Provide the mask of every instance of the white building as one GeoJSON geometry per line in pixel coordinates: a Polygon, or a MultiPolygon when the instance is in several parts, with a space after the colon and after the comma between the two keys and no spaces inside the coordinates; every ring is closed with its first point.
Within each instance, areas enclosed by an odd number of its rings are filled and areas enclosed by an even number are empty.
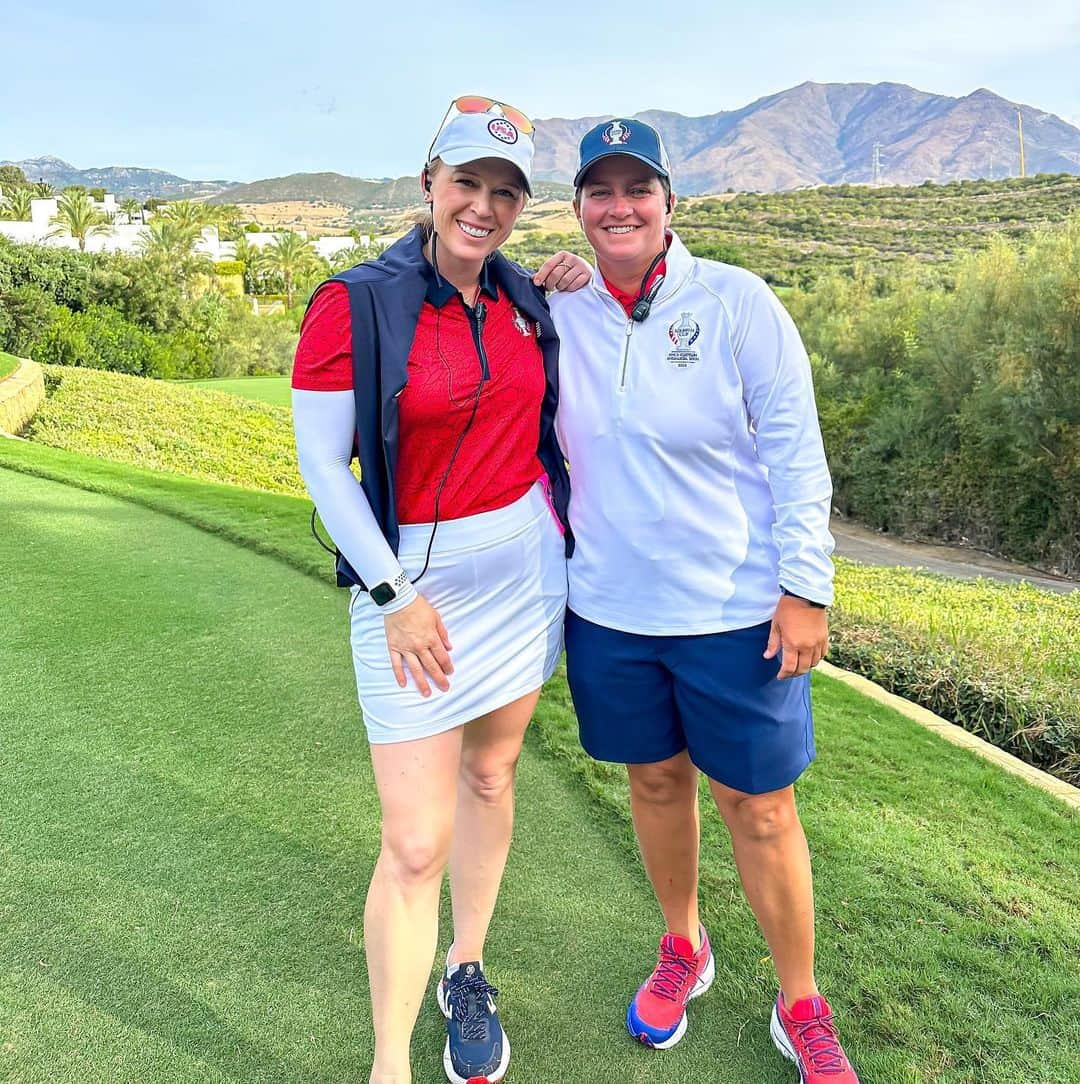
{"type": "MultiPolygon", "coordinates": [[[[31,200],[31,221],[25,222],[0,220],[0,235],[19,243],[31,243],[60,248],[78,249],[78,241],[67,234],[55,233],[56,227],[53,221],[58,212],[58,200],[54,198],[31,200]]],[[[138,254],[141,248],[140,239],[149,232],[144,224],[113,221],[106,228],[87,236],[85,250],[89,252],[105,251],[138,254]]],[[[207,226],[202,229],[194,250],[206,255],[216,262],[235,258],[235,243],[221,240],[216,226],[207,226]]],[[[319,255],[328,260],[338,253],[358,243],[350,236],[316,238],[314,246],[319,255]]],[[[114,194],[109,193],[100,201],[92,201],[96,209],[111,217],[126,217],[119,211],[114,194]]],[[[274,232],[246,233],[247,243],[256,249],[272,243],[281,234],[274,232]]],[[[362,236],[360,246],[367,247],[371,240],[362,236]]],[[[299,235],[307,237],[302,230],[299,235]]]]}

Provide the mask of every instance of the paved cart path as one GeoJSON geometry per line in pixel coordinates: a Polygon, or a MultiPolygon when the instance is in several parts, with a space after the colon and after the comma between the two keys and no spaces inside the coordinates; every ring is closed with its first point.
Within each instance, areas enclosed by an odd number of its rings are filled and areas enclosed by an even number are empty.
{"type": "Polygon", "coordinates": [[[1080,582],[1050,575],[1041,571],[962,547],[906,541],[882,534],[850,522],[833,519],[831,529],[836,540],[836,555],[866,563],[891,567],[921,567],[940,574],[962,578],[984,577],[1005,582],[1027,581],[1037,587],[1061,593],[1069,593],[1080,588],[1080,582]]]}

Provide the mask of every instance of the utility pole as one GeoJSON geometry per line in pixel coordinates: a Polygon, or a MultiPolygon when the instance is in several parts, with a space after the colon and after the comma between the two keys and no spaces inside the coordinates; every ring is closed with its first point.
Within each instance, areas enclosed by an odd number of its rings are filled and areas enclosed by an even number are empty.
{"type": "Polygon", "coordinates": [[[882,184],[882,174],[880,150],[883,145],[878,142],[873,143],[872,164],[872,177],[874,186],[882,184]]]}
{"type": "Polygon", "coordinates": [[[992,181],[994,178],[994,151],[992,147],[989,152],[989,176],[992,181]]]}
{"type": "Polygon", "coordinates": [[[1018,133],[1019,143],[1019,155],[1020,177],[1025,179],[1026,175],[1025,153],[1024,146],[1022,116],[1021,110],[1017,108],[1018,133]]]}

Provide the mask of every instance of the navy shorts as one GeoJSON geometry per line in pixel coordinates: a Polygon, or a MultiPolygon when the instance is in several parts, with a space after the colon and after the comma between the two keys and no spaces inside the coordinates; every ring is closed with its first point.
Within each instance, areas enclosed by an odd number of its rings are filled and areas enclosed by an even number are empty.
{"type": "Polygon", "coordinates": [[[595,624],[567,611],[565,633],[568,678],[583,747],[594,759],[632,764],[660,762],[688,749],[692,762],[709,777],[740,792],[757,794],[781,789],[794,782],[815,757],[809,675],[778,681],[780,658],[763,659],[771,623],[715,634],[662,636],[627,633],[595,624]]]}

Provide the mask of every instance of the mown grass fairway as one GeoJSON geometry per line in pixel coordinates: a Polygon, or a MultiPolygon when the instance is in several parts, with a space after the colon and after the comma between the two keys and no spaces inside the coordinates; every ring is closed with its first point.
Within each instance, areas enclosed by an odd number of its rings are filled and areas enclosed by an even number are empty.
{"type": "Polygon", "coordinates": [[[246,398],[282,406],[290,406],[291,401],[290,388],[290,378],[282,376],[266,376],[262,377],[227,378],[204,380],[190,382],[189,386],[227,393],[246,398]]]}
{"type": "MultiPolygon", "coordinates": [[[[360,945],[363,892],[377,845],[377,815],[346,648],[343,594],[286,564],[326,571],[307,530],[303,501],[126,468],[14,441],[1,444],[0,501],[7,515],[0,548],[14,623],[0,642],[0,756],[4,870],[0,891],[5,936],[0,943],[0,1078],[29,1082],[195,1081],[366,1082],[369,1016],[360,945]],[[136,505],[145,501],[281,558],[272,561],[136,505]],[[26,475],[50,473],[126,498],[123,502],[26,475]]],[[[820,980],[843,1018],[847,1045],[868,1084],[1071,1084],[1077,1077],[1080,916],[1080,835],[1075,813],[833,682],[817,679],[819,760],[799,787],[818,877],[820,980]]],[[[772,1050],[765,1029],[772,982],[765,951],[737,888],[722,829],[714,813],[704,815],[704,913],[719,961],[716,987],[692,1009],[689,1037],[664,1056],[636,1047],[621,1030],[625,999],[651,963],[658,921],[627,823],[622,772],[588,762],[577,745],[564,682],[550,683],[523,759],[516,840],[487,956],[515,1051],[509,1082],[566,1080],[569,1048],[575,1078],[606,1084],[640,1081],[790,1083],[794,1075],[772,1050]],[[551,1015],[572,1000],[574,1026],[551,1029],[551,1015]]],[[[429,1002],[416,1035],[416,1084],[441,1082],[441,1020],[429,1002]]]]}

